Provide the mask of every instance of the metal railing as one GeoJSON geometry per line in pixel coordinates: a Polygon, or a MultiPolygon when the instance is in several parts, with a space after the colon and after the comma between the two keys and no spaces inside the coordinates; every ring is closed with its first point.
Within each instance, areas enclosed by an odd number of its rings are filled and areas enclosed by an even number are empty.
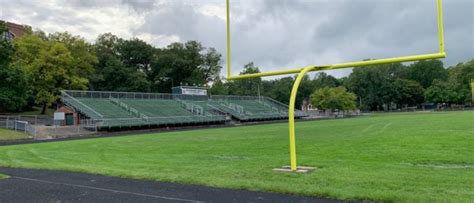
{"type": "MultiPolygon", "coordinates": [[[[82,111],[80,110],[85,111],[80,108],[84,108],[86,109],[94,114],[98,117],[103,118],[103,115],[99,113],[96,111],[75,98],[67,93],[66,91],[62,91],[61,94],[61,100],[65,103],[73,106],[76,108],[78,108],[78,106],[80,106],[79,109],[77,110],[82,111]],[[76,105],[74,104],[75,102],[76,104],[76,105]]],[[[82,113],[86,113],[88,112],[84,112],[82,113]]]]}
{"type": "Polygon", "coordinates": [[[153,93],[131,92],[123,92],[101,91],[89,91],[69,90],[65,90],[64,93],[73,97],[79,98],[102,99],[107,99],[111,97],[118,99],[150,99],[171,100],[175,99],[196,100],[208,100],[208,96],[196,95],[185,95],[177,94],[157,93],[153,93]]]}
{"type": "Polygon", "coordinates": [[[158,93],[131,92],[124,92],[102,91],[92,91],[70,90],[61,91],[70,96],[78,98],[88,98],[95,99],[93,98],[104,99],[108,99],[109,97],[113,97],[119,99],[166,99],[170,100],[174,99],[191,100],[199,101],[212,99],[210,100],[257,100],[272,99],[264,96],[247,96],[225,95],[211,95],[207,96],[199,95],[186,95],[180,94],[158,93]]]}

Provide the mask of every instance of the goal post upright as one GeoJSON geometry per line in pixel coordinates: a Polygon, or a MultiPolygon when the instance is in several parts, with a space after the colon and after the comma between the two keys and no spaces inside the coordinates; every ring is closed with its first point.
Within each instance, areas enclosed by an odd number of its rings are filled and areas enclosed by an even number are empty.
{"type": "Polygon", "coordinates": [[[444,57],[446,57],[445,48],[444,32],[444,28],[443,11],[442,0],[437,0],[437,15],[438,33],[439,49],[439,53],[444,54],[444,57]]]}
{"type": "Polygon", "coordinates": [[[230,78],[231,76],[231,42],[230,23],[230,0],[226,0],[226,35],[227,43],[226,41],[227,47],[227,78],[230,78]]]}
{"type": "Polygon", "coordinates": [[[343,63],[322,65],[312,65],[300,68],[296,68],[258,73],[247,74],[232,76],[231,67],[231,47],[230,18],[230,0],[226,0],[226,24],[227,42],[226,40],[227,48],[227,80],[234,80],[281,75],[298,74],[295,80],[290,96],[290,100],[288,112],[288,116],[290,157],[290,163],[291,171],[297,171],[296,147],[294,113],[296,97],[297,92],[302,79],[306,73],[316,71],[333,70],[337,69],[361,67],[366,66],[386,64],[417,61],[421,60],[425,60],[446,58],[444,33],[442,0],[435,0],[437,3],[437,15],[438,37],[438,45],[439,51],[435,53],[388,58],[343,63]]]}

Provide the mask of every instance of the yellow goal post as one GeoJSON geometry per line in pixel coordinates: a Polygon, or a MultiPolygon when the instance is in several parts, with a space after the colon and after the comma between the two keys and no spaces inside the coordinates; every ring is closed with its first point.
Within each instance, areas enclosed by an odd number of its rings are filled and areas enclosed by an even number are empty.
{"type": "Polygon", "coordinates": [[[434,0],[437,4],[438,43],[439,51],[436,53],[423,54],[380,59],[367,60],[363,61],[350,62],[335,64],[311,65],[304,67],[282,70],[272,71],[257,73],[237,75],[233,76],[231,71],[231,35],[230,28],[231,30],[230,17],[230,0],[226,0],[226,18],[227,50],[227,80],[234,80],[261,77],[294,74],[298,74],[292,89],[289,106],[289,123],[290,157],[291,171],[297,171],[296,158],[295,129],[294,124],[294,112],[296,96],[300,82],[307,72],[318,71],[331,70],[347,68],[353,68],[365,66],[385,64],[405,62],[410,62],[422,60],[437,59],[446,58],[444,39],[443,13],[442,4],[442,0],[434,0]]]}

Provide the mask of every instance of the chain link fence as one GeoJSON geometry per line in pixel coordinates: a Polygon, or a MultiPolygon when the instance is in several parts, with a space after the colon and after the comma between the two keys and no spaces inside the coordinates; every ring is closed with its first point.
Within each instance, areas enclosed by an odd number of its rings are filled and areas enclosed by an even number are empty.
{"type": "Polygon", "coordinates": [[[73,136],[89,135],[97,133],[97,127],[98,123],[99,122],[87,119],[81,120],[80,124],[72,126],[62,126],[60,122],[54,121],[52,118],[44,116],[30,116],[8,115],[0,115],[0,128],[3,128],[25,133],[31,136],[34,140],[50,139],[61,138],[73,136]]]}

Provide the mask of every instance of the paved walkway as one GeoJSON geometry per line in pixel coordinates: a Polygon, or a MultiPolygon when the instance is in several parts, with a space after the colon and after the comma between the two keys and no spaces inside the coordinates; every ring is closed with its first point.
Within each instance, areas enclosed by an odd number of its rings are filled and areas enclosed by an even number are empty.
{"type": "Polygon", "coordinates": [[[280,194],[270,193],[223,189],[192,185],[185,185],[152,181],[136,180],[79,173],[74,173],[58,171],[39,170],[6,168],[0,167],[0,173],[11,176],[8,179],[0,180],[0,202],[112,202],[342,202],[334,200],[293,196],[280,194]]]}

